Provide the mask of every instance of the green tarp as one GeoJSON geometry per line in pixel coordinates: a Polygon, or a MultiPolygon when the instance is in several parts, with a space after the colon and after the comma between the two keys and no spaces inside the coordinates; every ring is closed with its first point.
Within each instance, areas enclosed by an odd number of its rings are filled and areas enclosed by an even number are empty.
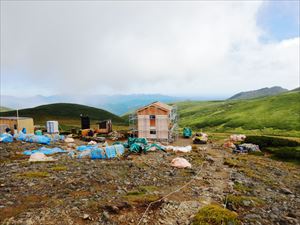
{"type": "Polygon", "coordinates": [[[183,130],[183,136],[186,138],[188,138],[192,136],[192,130],[189,128],[185,127],[183,130]]]}

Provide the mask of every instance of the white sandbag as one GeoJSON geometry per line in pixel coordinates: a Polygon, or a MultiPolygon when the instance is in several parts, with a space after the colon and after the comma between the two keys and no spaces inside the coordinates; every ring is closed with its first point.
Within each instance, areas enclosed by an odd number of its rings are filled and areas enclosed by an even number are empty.
{"type": "Polygon", "coordinates": [[[246,139],[246,135],[239,134],[237,135],[238,134],[234,134],[230,136],[230,140],[235,142],[240,141],[244,141],[246,139]]]}
{"type": "Polygon", "coordinates": [[[190,163],[185,159],[180,157],[176,157],[178,158],[173,159],[171,163],[171,166],[178,168],[190,168],[192,167],[190,163]]]}
{"type": "Polygon", "coordinates": [[[200,133],[201,137],[209,138],[207,137],[209,136],[205,133],[200,132],[202,133],[200,133]]]}
{"type": "Polygon", "coordinates": [[[29,161],[32,162],[36,162],[51,161],[57,161],[52,157],[47,157],[44,153],[36,152],[37,153],[34,153],[30,156],[29,161]]]}
{"type": "Polygon", "coordinates": [[[69,137],[68,136],[65,140],[66,143],[73,143],[74,141],[74,139],[69,137]]]}
{"type": "Polygon", "coordinates": [[[88,142],[88,145],[96,145],[98,143],[95,141],[92,141],[88,142]]]}
{"type": "Polygon", "coordinates": [[[192,146],[191,145],[187,146],[174,146],[168,145],[170,146],[164,146],[166,151],[171,150],[175,152],[185,152],[183,153],[190,152],[192,150],[192,146]]]}
{"type": "Polygon", "coordinates": [[[179,146],[173,147],[173,151],[176,152],[182,152],[186,153],[191,151],[192,150],[192,146],[190,144],[189,146],[181,147],[179,146]]]}

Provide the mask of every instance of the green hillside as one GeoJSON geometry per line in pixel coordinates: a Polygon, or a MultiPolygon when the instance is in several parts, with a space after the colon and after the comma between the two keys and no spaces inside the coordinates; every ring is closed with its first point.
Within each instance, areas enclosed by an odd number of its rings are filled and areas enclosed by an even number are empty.
{"type": "MultiPolygon", "coordinates": [[[[108,119],[112,119],[113,122],[117,124],[121,124],[124,122],[123,119],[107,111],[100,109],[92,107],[77,104],[63,103],[59,103],[53,104],[44,105],[32,108],[25,109],[19,110],[19,116],[30,117],[34,119],[35,124],[44,125],[46,120],[59,120],[60,124],[69,125],[80,125],[80,114],[84,114],[89,116],[92,121],[96,121],[108,119]]],[[[3,116],[16,116],[16,111],[11,111],[7,112],[1,112],[0,115],[3,116]]]]}
{"type": "Polygon", "coordinates": [[[195,129],[199,129],[203,128],[218,131],[243,130],[265,130],[271,133],[274,131],[274,134],[283,131],[287,131],[287,133],[292,133],[296,135],[300,135],[300,91],[292,91],[273,96],[247,100],[223,101],[208,101],[210,102],[193,101],[181,102],[177,103],[179,110],[181,127],[185,126],[189,126],[195,129]]]}
{"type": "Polygon", "coordinates": [[[0,112],[4,112],[12,110],[13,109],[7,108],[9,107],[0,106],[0,112]]]}
{"type": "Polygon", "coordinates": [[[241,92],[229,98],[228,100],[235,100],[250,99],[262,97],[271,96],[279,94],[285,92],[289,91],[288,90],[278,86],[273,86],[275,87],[267,88],[268,87],[264,88],[261,89],[244,92],[241,92]]]}

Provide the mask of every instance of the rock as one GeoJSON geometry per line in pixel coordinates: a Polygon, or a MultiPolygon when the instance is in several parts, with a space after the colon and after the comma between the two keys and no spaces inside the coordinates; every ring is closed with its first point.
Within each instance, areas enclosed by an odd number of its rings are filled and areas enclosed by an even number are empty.
{"type": "Polygon", "coordinates": [[[208,155],[205,157],[205,160],[211,163],[214,163],[215,161],[216,160],[212,157],[208,155]]]}
{"type": "Polygon", "coordinates": [[[252,220],[260,220],[261,218],[261,216],[257,214],[247,214],[245,217],[245,219],[252,220]]]}
{"type": "Polygon", "coordinates": [[[281,190],[281,193],[286,194],[292,194],[292,191],[287,188],[281,188],[280,192],[281,190]]]}
{"type": "Polygon", "coordinates": [[[89,214],[84,214],[82,218],[85,220],[90,219],[89,214]]]}
{"type": "Polygon", "coordinates": [[[110,216],[108,212],[107,211],[103,211],[102,215],[103,219],[108,220],[110,219],[110,216]]]}
{"type": "Polygon", "coordinates": [[[251,205],[251,201],[247,200],[243,200],[242,203],[242,204],[247,207],[251,205]]]}

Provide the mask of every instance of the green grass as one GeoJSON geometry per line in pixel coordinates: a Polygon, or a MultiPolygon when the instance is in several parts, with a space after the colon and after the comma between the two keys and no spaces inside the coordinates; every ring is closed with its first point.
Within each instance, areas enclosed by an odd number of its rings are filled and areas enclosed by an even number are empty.
{"type": "Polygon", "coordinates": [[[64,171],[68,170],[68,167],[64,166],[55,166],[51,168],[53,171],[64,171]]]}
{"type": "Polygon", "coordinates": [[[192,225],[238,225],[242,223],[238,220],[238,214],[234,212],[215,204],[211,204],[209,205],[204,207],[199,210],[194,219],[192,225]]]}
{"type": "Polygon", "coordinates": [[[45,178],[50,176],[51,175],[47,172],[37,171],[28,171],[30,172],[26,172],[19,174],[17,174],[17,177],[28,178],[45,178]]]}
{"type": "Polygon", "coordinates": [[[0,112],[2,112],[11,111],[12,109],[7,107],[1,106],[0,107],[0,112]]]}
{"type": "Polygon", "coordinates": [[[236,207],[251,207],[260,206],[264,204],[264,201],[256,197],[245,196],[237,195],[228,195],[226,199],[228,204],[229,203],[230,203],[236,207]],[[248,202],[247,204],[245,203],[248,202]]]}
{"type": "Polygon", "coordinates": [[[300,142],[297,141],[284,138],[275,137],[261,136],[248,136],[245,141],[246,142],[255,144],[259,145],[261,150],[265,152],[271,153],[273,158],[282,160],[300,162],[300,142]]]}
{"type": "Polygon", "coordinates": [[[266,148],[267,151],[273,155],[271,156],[275,159],[278,159],[286,161],[291,161],[295,162],[299,164],[300,162],[300,146],[296,147],[274,147],[266,148]]]}
{"type": "MultiPolygon", "coordinates": [[[[81,122],[80,118],[80,114],[84,114],[90,116],[91,123],[95,123],[95,122],[100,120],[111,119],[113,123],[120,124],[124,124],[124,120],[122,118],[107,111],[93,107],[83,105],[66,103],[58,103],[54,104],[51,104],[39,106],[38,107],[19,110],[19,116],[28,117],[33,117],[35,124],[44,125],[47,120],[55,120],[59,121],[60,125],[67,126],[79,126],[81,122]]],[[[15,116],[17,112],[13,111],[6,112],[1,112],[0,116],[15,116]]]]}
{"type": "Polygon", "coordinates": [[[180,127],[190,127],[194,130],[204,129],[209,131],[224,132],[239,132],[257,134],[262,134],[294,136],[300,137],[300,106],[299,102],[300,98],[300,91],[293,91],[273,96],[247,100],[225,101],[189,101],[177,103],[180,116],[180,127]]]}

